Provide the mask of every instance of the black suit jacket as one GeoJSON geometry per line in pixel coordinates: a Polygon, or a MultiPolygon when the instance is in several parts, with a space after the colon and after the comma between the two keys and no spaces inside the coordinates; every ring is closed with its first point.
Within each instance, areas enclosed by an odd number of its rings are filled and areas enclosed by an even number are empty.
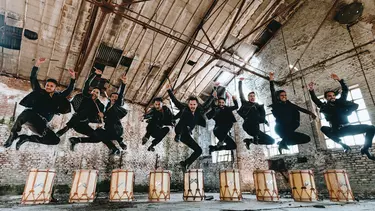
{"type": "Polygon", "coordinates": [[[101,123],[102,121],[100,117],[98,115],[99,112],[104,112],[104,104],[98,99],[97,98],[94,102],[91,97],[91,95],[89,92],[90,85],[97,75],[93,72],[86,81],[83,89],[82,93],[78,94],[75,95],[71,102],[73,108],[80,118],[78,119],[83,120],[87,119],[92,123],[101,123]]]}
{"type": "Polygon", "coordinates": [[[224,108],[219,108],[218,106],[214,105],[213,107],[206,115],[208,119],[214,119],[216,124],[222,125],[223,124],[232,124],[236,122],[236,119],[233,113],[233,111],[238,109],[238,104],[237,100],[234,100],[234,106],[224,106],[224,108]]]}
{"type": "MultiPolygon", "coordinates": [[[[196,124],[202,126],[202,127],[206,127],[206,121],[204,117],[204,113],[205,113],[209,110],[210,106],[211,105],[213,100],[213,96],[211,95],[207,101],[202,105],[198,104],[198,106],[195,112],[195,115],[198,115],[196,124]]],[[[174,104],[180,111],[176,116],[175,119],[177,119],[183,116],[185,112],[191,112],[187,104],[185,103],[181,103],[174,95],[172,91],[173,90],[168,90],[168,93],[171,99],[174,104]]],[[[180,123],[182,120],[182,122],[186,121],[184,119],[180,119],[180,123]]]]}
{"type": "Polygon", "coordinates": [[[70,104],[67,98],[70,95],[74,88],[75,80],[71,79],[69,86],[64,91],[60,92],[55,92],[52,96],[43,89],[41,87],[37,79],[37,75],[38,67],[33,66],[30,77],[30,81],[33,91],[22,99],[19,104],[35,111],[40,115],[44,117],[48,122],[52,119],[55,114],[65,114],[70,112],[71,110],[70,104]]]}
{"type": "Polygon", "coordinates": [[[155,124],[161,126],[165,125],[172,126],[174,122],[173,118],[173,114],[170,109],[166,106],[162,106],[163,112],[158,111],[154,108],[152,108],[144,115],[144,119],[147,119],[150,125],[151,124],[155,124]]]}
{"type": "Polygon", "coordinates": [[[324,114],[326,119],[330,123],[332,127],[338,127],[341,125],[348,124],[349,122],[347,117],[354,111],[357,110],[359,105],[353,102],[349,101],[347,101],[347,98],[349,90],[347,86],[343,80],[338,81],[340,82],[342,89],[341,97],[340,98],[335,100],[335,102],[331,103],[323,102],[318,99],[315,94],[314,90],[309,91],[312,99],[315,104],[316,104],[319,109],[320,107],[320,112],[324,114]]]}

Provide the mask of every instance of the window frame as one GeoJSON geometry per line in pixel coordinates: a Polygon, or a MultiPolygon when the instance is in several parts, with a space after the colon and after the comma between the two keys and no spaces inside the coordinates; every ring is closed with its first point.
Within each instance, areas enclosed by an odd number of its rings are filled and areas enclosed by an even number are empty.
{"type": "MultiPolygon", "coordinates": [[[[220,151],[216,151],[212,152],[212,162],[215,163],[228,162],[232,162],[233,160],[233,150],[222,150],[220,151]]],[[[212,140],[211,143],[212,145],[216,145],[217,144],[219,140],[213,135],[214,137],[210,139],[212,140]]]]}

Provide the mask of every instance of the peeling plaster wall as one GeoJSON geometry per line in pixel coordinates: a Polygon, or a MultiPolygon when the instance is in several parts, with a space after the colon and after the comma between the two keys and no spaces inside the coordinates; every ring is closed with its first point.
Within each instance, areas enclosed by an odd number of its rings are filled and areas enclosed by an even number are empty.
{"type": "MultiPolygon", "coordinates": [[[[179,160],[173,159],[167,159],[167,155],[174,157],[183,147],[179,145],[170,146],[172,132],[156,148],[154,153],[147,151],[147,147],[141,145],[141,139],[145,132],[146,122],[139,122],[139,117],[143,114],[144,108],[140,106],[131,104],[126,104],[125,108],[129,110],[128,114],[123,120],[123,125],[125,129],[124,138],[129,149],[123,154],[121,158],[108,157],[109,150],[102,143],[94,144],[78,144],[74,152],[70,151],[68,137],[79,135],[71,130],[66,135],[62,136],[60,144],[56,146],[49,146],[32,143],[27,143],[23,145],[19,151],[15,151],[14,144],[9,150],[2,147],[8,136],[10,128],[13,123],[9,123],[11,117],[13,113],[15,102],[19,102],[31,89],[28,82],[19,79],[0,77],[0,86],[2,90],[0,94],[0,118],[4,119],[0,125],[1,142],[0,153],[0,185],[22,185],[25,183],[29,168],[53,168],[57,170],[57,184],[64,185],[71,185],[73,171],[80,168],[89,169],[97,169],[100,173],[99,182],[109,179],[111,170],[118,168],[122,168],[136,171],[136,185],[146,186],[148,182],[148,174],[150,170],[154,169],[156,160],[156,153],[160,156],[158,160],[158,167],[175,171],[176,165],[173,164],[179,160]]],[[[55,132],[62,127],[71,116],[71,114],[65,115],[55,116],[50,125],[55,132]]],[[[20,114],[24,108],[19,105],[16,110],[16,117],[20,114]]],[[[24,129],[20,132],[30,133],[30,131],[24,129]]]]}
{"type": "MultiPolygon", "coordinates": [[[[156,158],[158,162],[157,168],[167,169],[172,172],[171,190],[183,191],[183,177],[178,163],[189,156],[193,152],[182,143],[177,143],[173,140],[174,134],[173,127],[166,138],[156,147],[154,153],[146,151],[149,143],[145,146],[141,146],[141,139],[145,132],[146,122],[139,122],[139,117],[143,114],[144,108],[127,102],[124,107],[130,111],[123,121],[123,125],[125,129],[124,139],[129,147],[121,157],[108,157],[109,150],[102,143],[94,144],[81,144],[77,145],[74,152],[70,151],[68,138],[79,134],[71,130],[62,137],[59,146],[49,146],[32,143],[25,143],[18,152],[13,145],[9,150],[2,147],[8,136],[10,128],[13,123],[9,121],[13,114],[15,102],[19,102],[23,97],[31,91],[29,82],[24,80],[5,77],[0,77],[0,87],[2,91],[0,95],[0,167],[0,188],[12,186],[22,187],[25,183],[29,168],[36,168],[40,169],[49,168],[57,169],[57,176],[56,185],[70,186],[74,170],[81,169],[99,169],[99,184],[108,182],[112,169],[120,168],[134,170],[136,175],[136,191],[146,191],[148,186],[148,177],[150,170],[155,168],[156,158]]],[[[219,172],[224,169],[245,168],[241,174],[241,180],[247,182],[248,178],[252,178],[251,169],[260,166],[259,162],[253,162],[263,155],[262,147],[251,149],[255,153],[262,152],[254,157],[245,149],[242,141],[245,136],[236,123],[235,130],[238,149],[234,156],[233,162],[212,163],[212,157],[208,155],[208,147],[211,143],[214,121],[209,119],[207,128],[197,127],[193,135],[195,139],[203,149],[203,155],[190,168],[200,168],[204,170],[205,187],[206,191],[219,190],[219,172]]],[[[72,114],[54,116],[50,126],[55,131],[61,128],[68,121],[72,114]]],[[[249,184],[243,184],[243,190],[249,191],[253,186],[249,184]]],[[[16,118],[24,108],[17,105],[16,118]]],[[[31,133],[24,128],[20,133],[31,133]]],[[[4,194],[5,188],[0,194],[4,194]]]]}

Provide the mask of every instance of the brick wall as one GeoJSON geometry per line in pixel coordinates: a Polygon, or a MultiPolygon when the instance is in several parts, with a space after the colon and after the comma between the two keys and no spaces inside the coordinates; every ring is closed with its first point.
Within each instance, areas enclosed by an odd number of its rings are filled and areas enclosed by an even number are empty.
{"type": "MultiPolygon", "coordinates": [[[[0,118],[4,119],[0,126],[0,190],[0,194],[8,193],[6,189],[11,189],[12,186],[22,187],[25,182],[29,169],[34,168],[42,169],[45,168],[53,168],[57,170],[57,185],[70,185],[72,179],[73,171],[82,168],[99,170],[99,183],[105,183],[109,179],[111,170],[118,168],[129,169],[134,170],[136,175],[136,185],[140,191],[147,190],[148,184],[148,175],[150,170],[154,169],[157,155],[158,157],[158,168],[169,169],[172,173],[172,189],[182,191],[183,178],[178,163],[190,155],[193,152],[182,143],[176,143],[173,139],[175,133],[171,131],[168,135],[156,148],[155,152],[148,152],[147,148],[150,142],[145,146],[141,146],[141,139],[145,132],[146,123],[138,120],[139,116],[143,114],[144,109],[142,106],[126,103],[125,107],[129,112],[127,116],[123,119],[123,125],[125,129],[124,138],[128,147],[121,157],[112,157],[108,156],[109,151],[103,143],[91,144],[78,144],[74,152],[70,151],[68,137],[80,135],[71,130],[61,137],[61,141],[59,145],[51,146],[29,143],[24,144],[19,151],[15,151],[15,142],[10,149],[6,149],[2,146],[9,134],[10,129],[13,124],[10,120],[13,114],[15,103],[20,101],[23,97],[31,91],[30,84],[25,80],[4,77],[0,77],[0,87],[2,91],[0,94],[0,118]]],[[[197,162],[193,164],[192,168],[203,168],[205,173],[205,186],[207,190],[219,190],[219,170],[237,167],[237,161],[212,164],[212,158],[208,154],[208,147],[211,143],[212,131],[214,125],[214,121],[208,121],[208,128],[197,127],[194,132],[194,137],[203,149],[203,155],[197,162]]],[[[67,114],[65,115],[55,116],[51,122],[50,126],[55,131],[60,130],[73,114],[67,114]]],[[[25,109],[21,106],[17,106],[16,111],[16,117],[25,109]]],[[[243,158],[238,158],[241,160],[240,165],[245,165],[250,162],[243,158]]],[[[241,141],[244,138],[237,138],[238,146],[245,147],[241,141]]],[[[24,127],[20,133],[32,133],[24,127]]],[[[239,152],[246,153],[244,150],[239,150],[239,152]]],[[[17,191],[22,191],[21,187],[17,191]]],[[[249,153],[246,157],[250,157],[249,153]]]]}
{"type": "MultiPolygon", "coordinates": [[[[140,186],[148,184],[148,172],[155,167],[156,155],[161,156],[158,160],[158,167],[167,168],[177,172],[175,163],[180,160],[173,157],[188,149],[171,141],[172,132],[162,143],[156,147],[156,152],[148,152],[147,147],[141,145],[141,137],[144,136],[146,123],[138,121],[138,118],[143,114],[144,108],[138,105],[128,104],[124,107],[130,111],[123,121],[123,125],[125,129],[124,138],[128,146],[128,150],[124,152],[121,158],[108,157],[109,150],[102,143],[94,144],[79,144],[74,152],[70,151],[68,138],[74,135],[78,135],[72,129],[62,137],[60,144],[56,146],[49,146],[32,143],[25,143],[18,152],[13,145],[9,150],[1,147],[8,137],[10,128],[13,123],[9,121],[12,116],[15,102],[19,102],[31,89],[28,82],[18,79],[0,77],[0,87],[2,91],[0,94],[0,118],[5,118],[0,127],[0,185],[21,185],[25,183],[27,172],[30,168],[55,168],[57,171],[57,184],[66,185],[71,183],[72,175],[73,171],[80,168],[97,169],[100,173],[100,181],[107,180],[112,169],[118,168],[133,169],[137,175],[136,182],[140,186]]],[[[71,116],[71,114],[55,116],[51,123],[51,127],[56,131],[62,127],[71,116]]],[[[18,106],[16,110],[16,117],[23,111],[23,106],[18,106]]],[[[20,133],[30,133],[30,131],[23,129],[20,133]]]]}
{"type": "MultiPolygon", "coordinates": [[[[282,80],[287,76],[287,83],[275,89],[282,89],[286,90],[289,100],[309,110],[317,110],[310,99],[306,84],[312,81],[316,83],[316,92],[318,96],[323,94],[325,89],[339,87],[339,83],[333,81],[330,77],[330,73],[337,73],[349,86],[356,85],[360,88],[373,125],[375,118],[375,106],[371,99],[370,90],[375,98],[375,45],[372,43],[358,49],[360,59],[369,84],[365,83],[364,76],[354,51],[349,51],[354,48],[345,25],[341,25],[333,20],[334,12],[330,14],[297,66],[298,70],[304,71],[293,71],[294,75],[291,82],[284,44],[285,40],[289,61],[293,65],[300,56],[325,16],[333,2],[326,0],[311,1],[307,0],[302,6],[283,27],[284,41],[280,31],[275,36],[263,49],[250,60],[250,64],[265,72],[257,71],[261,74],[268,74],[268,72],[275,72],[275,80],[282,80]],[[328,59],[345,51],[350,52],[333,59],[328,59]]],[[[299,146],[299,153],[294,155],[284,155],[267,158],[273,160],[282,158],[286,162],[288,169],[313,169],[319,192],[327,194],[322,172],[327,169],[347,169],[351,185],[356,195],[366,196],[375,194],[375,188],[372,184],[375,177],[375,163],[359,153],[360,146],[353,147],[353,151],[348,154],[344,154],[341,149],[327,149],[323,134],[320,131],[320,120],[312,121],[306,114],[301,114],[301,126],[296,130],[309,135],[313,139],[310,143],[299,146]],[[297,157],[307,157],[307,163],[297,163],[297,157]]],[[[358,46],[371,41],[375,39],[375,2],[370,0],[363,0],[364,8],[363,16],[358,23],[351,27],[355,45],[358,46]]],[[[259,101],[267,106],[271,104],[269,85],[267,81],[244,72],[245,79],[244,84],[247,88],[256,92],[259,101]]],[[[278,174],[278,185],[281,190],[290,190],[289,186],[280,174],[278,174]]],[[[228,86],[230,93],[236,93],[235,80],[228,86]]],[[[243,182],[244,187],[253,184],[252,178],[248,177],[243,182]]],[[[250,151],[251,156],[264,161],[263,156],[250,151]]],[[[242,154],[241,159],[252,162],[252,160],[242,154]]],[[[342,1],[339,3],[349,3],[353,1],[342,1]]],[[[245,166],[241,171],[247,171],[245,166]]]]}
{"type": "MultiPolygon", "coordinates": [[[[313,170],[318,193],[326,195],[328,194],[323,174],[326,169],[343,169],[347,170],[349,181],[355,196],[362,197],[374,196],[375,191],[372,185],[375,179],[374,175],[375,171],[375,162],[368,159],[364,156],[360,155],[360,146],[354,146],[351,153],[345,154],[340,150],[332,149],[334,150],[320,150],[313,155],[303,155],[277,156],[272,159],[280,158],[284,159],[287,169],[292,170],[298,170],[309,169],[313,170]],[[296,158],[306,157],[308,162],[299,163],[296,158]]],[[[277,177],[278,187],[280,191],[290,191],[290,184],[284,179],[281,173],[277,173],[277,177]]],[[[375,149],[371,151],[375,154],[375,149]]]]}

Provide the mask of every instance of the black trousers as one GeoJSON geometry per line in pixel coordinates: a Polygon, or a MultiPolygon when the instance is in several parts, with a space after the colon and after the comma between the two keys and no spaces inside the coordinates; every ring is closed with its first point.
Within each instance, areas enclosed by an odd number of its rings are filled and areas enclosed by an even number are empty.
{"type": "Polygon", "coordinates": [[[75,126],[80,124],[81,122],[79,121],[87,119],[82,113],[74,113],[70,119],[66,124],[69,128],[74,128],[75,126]]]}
{"type": "Polygon", "coordinates": [[[175,127],[175,130],[174,128],[176,136],[178,136],[182,134],[184,130],[189,130],[186,128],[188,127],[183,124],[179,122],[175,127]]]}
{"type": "Polygon", "coordinates": [[[31,135],[29,140],[32,142],[44,144],[49,145],[55,145],[59,144],[60,140],[56,135],[47,125],[47,120],[42,117],[34,111],[30,109],[25,109],[17,118],[11,130],[11,132],[16,133],[16,134],[21,131],[22,127],[23,124],[27,125],[30,130],[37,135],[31,135]]]}
{"type": "Polygon", "coordinates": [[[110,149],[117,149],[115,145],[110,141],[115,139],[110,139],[113,137],[118,137],[113,134],[114,133],[109,133],[109,132],[101,128],[99,128],[95,130],[90,127],[88,123],[89,122],[80,122],[75,124],[74,123],[73,129],[77,132],[84,135],[89,136],[87,137],[72,137],[75,138],[79,138],[81,144],[82,143],[97,143],[102,142],[110,149]]]}
{"type": "Polygon", "coordinates": [[[167,135],[170,129],[167,127],[157,126],[159,125],[153,124],[148,124],[146,128],[146,137],[148,133],[150,137],[151,136],[155,139],[152,142],[151,146],[155,146],[162,141],[165,136],[167,135]]]}
{"type": "Polygon", "coordinates": [[[181,135],[181,142],[183,143],[194,151],[188,158],[184,161],[187,166],[190,166],[202,153],[202,149],[197,143],[191,136],[189,130],[186,128],[181,131],[181,130],[178,131],[182,132],[181,135]]]}
{"type": "Polygon", "coordinates": [[[254,139],[257,135],[258,139],[256,143],[255,141],[254,144],[259,145],[271,145],[275,143],[275,141],[273,138],[262,131],[261,131],[259,127],[259,123],[254,123],[249,121],[245,121],[242,126],[243,126],[243,128],[247,134],[254,137],[254,139]]]}
{"type": "Polygon", "coordinates": [[[305,144],[309,142],[311,140],[309,136],[305,134],[297,132],[295,132],[295,128],[294,127],[292,128],[285,125],[276,124],[275,129],[276,133],[282,138],[281,144],[280,145],[284,144],[285,145],[294,145],[305,144]]]}
{"type": "Polygon", "coordinates": [[[365,125],[361,124],[359,125],[349,125],[338,128],[334,128],[326,126],[321,126],[321,130],[326,136],[332,140],[337,143],[340,143],[341,141],[340,137],[344,137],[345,136],[361,134],[365,133],[365,141],[364,148],[369,149],[372,145],[372,140],[374,136],[375,132],[375,127],[372,125],[365,125]]]}
{"type": "Polygon", "coordinates": [[[124,144],[123,141],[122,134],[123,136],[123,128],[121,122],[115,123],[112,124],[107,122],[106,124],[105,122],[105,132],[99,132],[100,138],[102,138],[103,141],[108,141],[115,140],[119,143],[117,144],[124,144]]]}
{"type": "Polygon", "coordinates": [[[215,127],[213,131],[214,135],[218,138],[219,141],[222,141],[226,143],[226,145],[220,146],[215,146],[215,151],[228,150],[234,150],[238,147],[237,146],[235,142],[232,138],[232,137],[228,135],[228,134],[231,129],[233,125],[234,124],[230,124],[228,125],[215,125],[215,127]]]}

